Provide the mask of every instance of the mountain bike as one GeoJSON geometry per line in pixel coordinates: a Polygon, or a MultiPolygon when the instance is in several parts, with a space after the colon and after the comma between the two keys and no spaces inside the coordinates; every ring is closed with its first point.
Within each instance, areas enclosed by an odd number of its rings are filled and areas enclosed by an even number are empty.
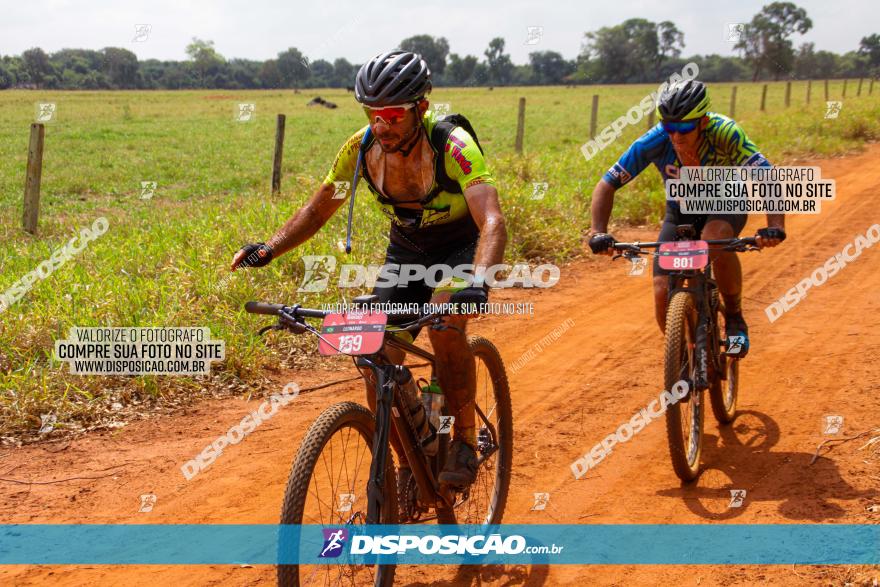
{"type": "MultiPolygon", "coordinates": [[[[244,308],[251,313],[277,316],[277,323],[260,331],[283,330],[299,334],[309,332],[317,336],[322,355],[349,354],[364,379],[371,373],[376,389],[376,413],[354,402],[337,403],[324,411],[306,432],[294,461],[285,493],[281,515],[282,525],[314,524],[336,528],[359,524],[404,524],[436,520],[441,524],[500,524],[506,504],[510,482],[513,444],[512,413],[507,379],[501,356],[491,342],[481,337],[468,337],[469,346],[476,359],[477,479],[469,488],[451,487],[440,484],[437,477],[443,468],[449,443],[448,414],[443,408],[440,429],[430,428],[430,436],[420,439],[404,394],[412,373],[408,367],[390,361],[384,349],[394,347],[426,361],[434,378],[434,355],[396,335],[401,332],[413,332],[422,327],[445,329],[442,314],[417,315],[401,326],[387,325],[387,315],[367,309],[379,298],[368,294],[354,299],[356,310],[341,313],[261,302],[248,302],[244,308]],[[395,434],[409,464],[406,474],[397,479],[390,448],[391,436],[395,434]],[[323,319],[320,329],[309,324],[306,319],[323,319]]],[[[395,572],[395,565],[299,565],[278,565],[278,585],[392,585],[395,572]]]]}
{"type": "Polygon", "coordinates": [[[702,448],[704,413],[703,392],[708,389],[713,413],[721,425],[735,420],[739,385],[739,354],[745,341],[742,336],[720,337],[720,318],[724,313],[709,257],[709,246],[715,246],[724,251],[742,252],[760,250],[754,237],[711,240],[693,240],[698,237],[694,225],[678,225],[673,242],[616,243],[612,246],[620,253],[612,258],[624,257],[631,260],[643,255],[657,255],[661,268],[669,270],[665,334],[664,389],[671,390],[678,381],[685,381],[688,385],[687,395],[677,402],[670,402],[666,411],[667,435],[672,464],[677,476],[684,482],[695,480],[699,474],[702,448]]]}

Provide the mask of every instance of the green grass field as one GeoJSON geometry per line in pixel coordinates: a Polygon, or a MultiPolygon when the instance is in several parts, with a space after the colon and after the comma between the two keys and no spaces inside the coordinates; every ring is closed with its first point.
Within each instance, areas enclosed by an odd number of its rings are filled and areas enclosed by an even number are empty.
{"type": "MultiPolygon", "coordinates": [[[[84,377],[67,374],[67,365],[49,360],[56,339],[65,338],[70,326],[210,326],[213,337],[226,340],[226,362],[213,368],[212,383],[254,383],[263,368],[275,362],[293,363],[298,339],[276,336],[268,347],[254,335],[262,321],[242,312],[242,302],[253,299],[314,304],[340,299],[338,291],[295,296],[302,273],[301,254],[333,254],[345,233],[344,213],[338,214],[313,241],[263,270],[240,272],[225,280],[232,253],[248,241],[267,240],[318,186],[343,141],[366,122],[352,95],[338,90],[238,92],[204,91],[170,92],[0,92],[0,293],[6,290],[99,216],[107,217],[110,229],[0,315],[0,434],[36,432],[42,414],[56,414],[60,427],[92,423],[105,416],[110,403],[150,402],[199,392],[210,380],[179,377],[84,377]],[[32,237],[20,228],[29,131],[37,102],[56,102],[56,121],[47,125],[39,235],[32,237]],[[269,193],[276,113],[287,114],[282,193],[274,198],[269,193]],[[256,103],[256,119],[245,123],[234,121],[238,103],[256,103]],[[337,110],[305,107],[315,94],[340,105],[337,110]],[[141,181],[158,182],[153,198],[141,199],[141,181]]],[[[647,126],[645,119],[587,163],[579,150],[588,137],[592,94],[600,95],[598,126],[600,130],[637,103],[657,86],[603,86],[568,89],[559,87],[439,89],[430,98],[468,116],[476,128],[496,177],[509,228],[508,262],[543,259],[562,260],[581,253],[581,237],[589,226],[590,193],[600,176],[647,126]],[[514,153],[518,97],[527,97],[524,156],[514,153]],[[532,200],[532,182],[550,184],[544,200],[532,200]]],[[[811,104],[805,105],[806,82],[793,83],[791,107],[784,108],[785,83],[769,84],[766,113],[759,110],[761,85],[739,84],[736,117],[770,160],[778,164],[814,154],[842,154],[880,136],[880,84],[869,97],[867,80],[858,98],[854,81],[850,80],[839,119],[826,119],[822,83],[813,83],[811,104]]],[[[659,221],[664,198],[659,175],[650,169],[618,195],[614,218],[619,223],[647,224],[659,221]]],[[[367,197],[358,198],[354,254],[344,262],[380,263],[388,225],[367,197]]],[[[732,84],[713,84],[714,111],[728,113],[732,84]]],[[[831,82],[830,100],[840,100],[843,81],[831,82]]]]}

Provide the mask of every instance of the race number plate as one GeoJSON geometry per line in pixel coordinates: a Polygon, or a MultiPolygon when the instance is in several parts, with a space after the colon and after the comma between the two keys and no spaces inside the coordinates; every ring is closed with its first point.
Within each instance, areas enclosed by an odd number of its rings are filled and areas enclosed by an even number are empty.
{"type": "Polygon", "coordinates": [[[382,348],[387,317],[384,313],[378,312],[374,313],[350,311],[350,312],[328,314],[324,319],[321,331],[322,338],[319,343],[319,352],[326,356],[338,354],[361,355],[372,354],[378,352],[382,348]]]}
{"type": "Polygon", "coordinates": [[[659,250],[659,264],[662,269],[669,270],[692,270],[701,269],[708,264],[708,244],[704,241],[677,241],[662,243],[659,250]]]}

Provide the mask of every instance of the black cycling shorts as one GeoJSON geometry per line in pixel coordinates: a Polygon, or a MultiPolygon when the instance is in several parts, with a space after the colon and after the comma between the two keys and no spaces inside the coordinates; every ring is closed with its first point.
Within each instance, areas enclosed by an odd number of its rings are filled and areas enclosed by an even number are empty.
{"type": "MultiPolygon", "coordinates": [[[[408,264],[429,267],[433,265],[444,264],[452,267],[465,264],[473,264],[477,245],[475,240],[467,244],[436,251],[432,251],[426,255],[415,252],[405,248],[397,243],[391,242],[388,247],[386,253],[385,265],[399,265],[408,264]]],[[[375,286],[372,293],[378,296],[378,303],[416,304],[420,307],[431,300],[434,288],[422,281],[409,281],[406,287],[396,286],[385,287],[375,286]]],[[[399,324],[413,319],[406,316],[397,318],[389,313],[388,324],[399,324]]],[[[392,272],[399,275],[399,266],[392,272]]]]}
{"type": "MultiPolygon", "coordinates": [[[[749,215],[743,214],[711,214],[705,215],[683,214],[680,210],[668,206],[657,240],[662,241],[671,241],[675,239],[677,225],[694,224],[698,239],[704,226],[711,220],[720,220],[729,224],[733,228],[734,236],[739,236],[747,221],[749,215]]],[[[661,269],[659,265],[659,257],[655,255],[653,263],[653,275],[668,275],[670,271],[661,269]]]]}

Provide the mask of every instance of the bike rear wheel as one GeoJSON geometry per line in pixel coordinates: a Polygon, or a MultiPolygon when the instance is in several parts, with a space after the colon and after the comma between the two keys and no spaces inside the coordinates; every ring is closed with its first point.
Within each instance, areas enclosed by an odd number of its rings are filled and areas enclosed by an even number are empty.
{"type": "MultiPolygon", "coordinates": [[[[718,422],[722,424],[728,424],[736,418],[738,390],[739,361],[722,353],[719,356],[723,373],[715,374],[710,385],[710,397],[713,414],[718,422]]],[[[718,292],[714,289],[713,294],[714,307],[716,307],[715,340],[720,340],[721,317],[723,313],[723,305],[718,302],[718,292]]]]}
{"type": "Polygon", "coordinates": [[[717,421],[722,424],[732,423],[736,417],[738,393],[739,365],[739,360],[721,354],[722,368],[726,369],[726,379],[722,380],[719,376],[715,378],[710,389],[710,396],[713,413],[717,421]]]}
{"type": "Polygon", "coordinates": [[[664,378],[665,390],[671,392],[678,381],[685,380],[688,384],[688,392],[685,397],[667,406],[666,416],[668,443],[673,467],[677,476],[683,481],[692,481],[699,475],[704,416],[703,391],[695,389],[695,348],[697,316],[694,297],[687,292],[678,292],[672,298],[667,309],[665,341],[665,361],[664,378]]]}
{"type": "MultiPolygon", "coordinates": [[[[374,418],[369,409],[352,402],[344,402],[332,406],[322,413],[307,431],[294,462],[285,493],[281,516],[281,525],[313,524],[336,528],[366,523],[367,489],[373,452],[374,418]]],[[[296,587],[303,585],[339,585],[388,587],[393,584],[395,567],[391,565],[375,566],[343,564],[340,560],[340,564],[324,565],[279,565],[277,575],[279,586],[296,587]]],[[[393,461],[389,454],[384,483],[384,506],[379,518],[381,524],[397,524],[397,499],[393,461]]]]}
{"type": "Polygon", "coordinates": [[[476,361],[477,456],[481,461],[475,482],[464,492],[459,495],[454,510],[454,517],[440,516],[438,520],[441,524],[471,524],[480,525],[501,523],[510,487],[513,447],[513,425],[509,386],[504,366],[499,352],[489,340],[478,336],[470,336],[468,342],[476,361]]]}

